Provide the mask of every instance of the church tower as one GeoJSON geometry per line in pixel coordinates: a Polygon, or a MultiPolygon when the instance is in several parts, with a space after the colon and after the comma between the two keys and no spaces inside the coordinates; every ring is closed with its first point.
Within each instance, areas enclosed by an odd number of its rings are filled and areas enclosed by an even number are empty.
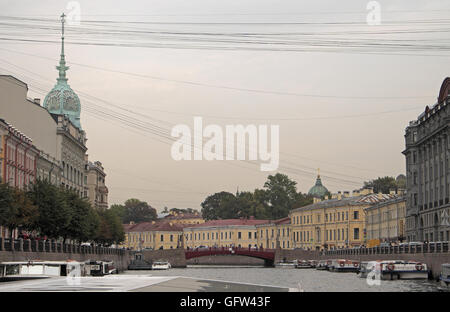
{"type": "Polygon", "coordinates": [[[57,82],[53,89],[48,93],[44,100],[43,106],[52,114],[63,115],[67,116],[74,126],[81,130],[80,117],[81,107],[79,98],[75,92],[70,87],[67,82],[66,72],[69,68],[66,64],[64,50],[64,27],[66,14],[65,16],[64,12],[61,16],[62,32],[61,43],[61,52],[59,66],[55,67],[59,72],[59,77],[57,78],[57,82]]]}

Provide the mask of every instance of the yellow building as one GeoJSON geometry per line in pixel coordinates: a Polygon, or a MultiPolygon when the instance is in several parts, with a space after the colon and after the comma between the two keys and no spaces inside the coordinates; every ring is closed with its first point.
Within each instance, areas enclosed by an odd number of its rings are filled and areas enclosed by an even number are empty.
{"type": "Polygon", "coordinates": [[[256,247],[258,242],[257,239],[257,231],[256,226],[268,222],[268,220],[256,220],[253,218],[248,219],[237,219],[211,220],[204,223],[191,226],[184,227],[183,231],[184,237],[184,248],[196,248],[201,246],[210,247],[256,247]]]}
{"type": "Polygon", "coordinates": [[[366,209],[366,222],[367,240],[377,240],[381,242],[397,242],[405,239],[406,198],[402,195],[386,201],[381,202],[366,209]]]}
{"type": "Polygon", "coordinates": [[[362,190],[355,190],[351,197],[349,192],[334,194],[331,199],[326,199],[323,201],[316,199],[313,204],[292,210],[289,215],[291,219],[292,239],[293,247],[313,250],[339,248],[357,246],[364,244],[366,240],[365,233],[365,209],[379,202],[393,198],[397,195],[387,194],[373,194],[371,189],[366,189],[362,190]]]}
{"type": "Polygon", "coordinates": [[[168,215],[164,217],[164,220],[172,222],[176,224],[187,225],[200,224],[206,222],[198,212],[192,213],[179,213],[172,211],[168,215]]]}
{"type": "Polygon", "coordinates": [[[291,221],[290,217],[286,217],[278,220],[270,221],[264,224],[256,225],[257,233],[257,246],[262,248],[275,249],[277,248],[277,242],[279,242],[279,247],[283,249],[291,249],[293,248],[291,232],[291,221]]]}
{"type": "Polygon", "coordinates": [[[157,222],[153,221],[151,222],[144,222],[136,224],[128,224],[124,225],[125,237],[124,243],[120,247],[129,248],[133,250],[152,249],[152,250],[161,249],[173,249],[182,247],[182,239],[183,229],[180,225],[170,222],[163,221],[157,222]]]}

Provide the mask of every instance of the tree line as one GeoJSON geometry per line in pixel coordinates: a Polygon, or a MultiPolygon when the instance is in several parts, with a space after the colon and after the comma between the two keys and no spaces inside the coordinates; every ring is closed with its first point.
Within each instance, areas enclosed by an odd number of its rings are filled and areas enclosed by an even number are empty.
{"type": "Polygon", "coordinates": [[[277,219],[287,217],[290,210],[310,204],[314,201],[311,196],[297,192],[297,182],[291,179],[285,174],[278,173],[274,175],[269,175],[262,189],[256,189],[252,192],[237,192],[234,194],[224,191],[213,194],[207,197],[201,204],[202,208],[201,210],[203,218],[207,220],[237,218],[248,218],[252,216],[258,219],[277,219]]]}
{"type": "Polygon", "coordinates": [[[74,191],[53,185],[46,180],[37,180],[25,190],[21,190],[0,182],[0,225],[7,227],[11,234],[15,228],[32,233],[32,236],[45,237],[49,239],[61,239],[65,242],[69,240],[80,242],[94,242],[107,246],[120,243],[124,240],[124,233],[120,217],[115,212],[108,209],[94,209],[86,198],[82,198],[74,191]]]}

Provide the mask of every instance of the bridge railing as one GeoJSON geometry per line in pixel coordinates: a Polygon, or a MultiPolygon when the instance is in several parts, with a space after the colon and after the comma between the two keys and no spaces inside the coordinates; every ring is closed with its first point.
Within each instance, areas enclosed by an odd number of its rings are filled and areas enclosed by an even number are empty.
{"type": "Polygon", "coordinates": [[[390,246],[379,246],[368,248],[365,247],[348,249],[341,249],[327,250],[322,252],[322,254],[332,256],[359,255],[394,254],[406,254],[429,253],[446,253],[450,252],[449,246],[450,244],[447,240],[443,242],[434,242],[423,244],[404,245],[390,246]]]}
{"type": "Polygon", "coordinates": [[[75,244],[69,244],[58,242],[55,240],[38,240],[22,239],[0,238],[0,251],[27,252],[35,252],[58,253],[69,253],[92,254],[100,254],[121,255],[125,255],[125,250],[116,248],[108,247],[92,244],[91,246],[75,244]]]}

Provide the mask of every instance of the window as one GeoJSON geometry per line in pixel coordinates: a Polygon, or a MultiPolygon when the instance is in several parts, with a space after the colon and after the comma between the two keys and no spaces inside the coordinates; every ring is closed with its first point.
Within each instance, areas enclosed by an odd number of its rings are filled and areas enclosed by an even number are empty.
{"type": "Polygon", "coordinates": [[[358,220],[359,218],[359,211],[354,211],[353,218],[354,220],[358,220]]]}
{"type": "Polygon", "coordinates": [[[173,235],[170,235],[170,242],[173,242],[173,235]]]}
{"type": "Polygon", "coordinates": [[[358,240],[359,238],[359,228],[354,228],[354,235],[353,236],[355,240],[358,240]]]}
{"type": "Polygon", "coordinates": [[[328,214],[325,214],[325,221],[328,222],[328,214]]]}
{"type": "Polygon", "coordinates": [[[164,236],[162,233],[160,236],[160,241],[163,242],[164,240],[164,236]]]}
{"type": "Polygon", "coordinates": [[[252,233],[250,232],[248,232],[248,239],[251,239],[252,237],[252,233]]]}

